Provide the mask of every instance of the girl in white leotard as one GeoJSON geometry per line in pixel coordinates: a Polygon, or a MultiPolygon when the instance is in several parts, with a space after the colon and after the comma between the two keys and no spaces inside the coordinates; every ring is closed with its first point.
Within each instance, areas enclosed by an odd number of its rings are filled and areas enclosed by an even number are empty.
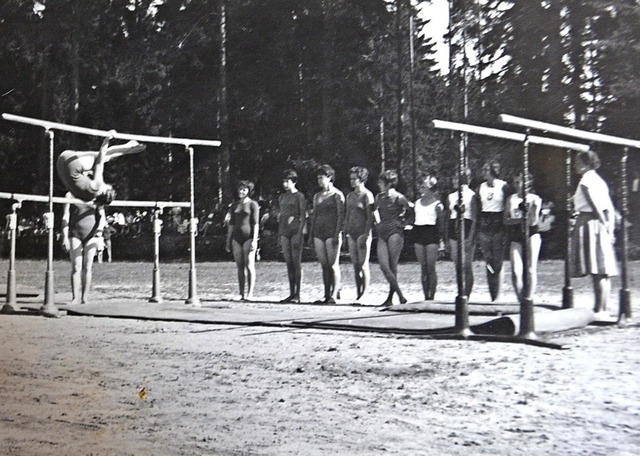
{"type": "Polygon", "coordinates": [[[497,161],[490,161],[484,165],[482,169],[485,180],[479,187],[477,192],[479,197],[481,207],[478,220],[478,242],[486,264],[487,278],[491,300],[496,301],[499,297],[501,290],[503,279],[502,267],[505,253],[506,241],[506,233],[504,227],[503,216],[507,185],[506,181],[499,179],[500,165],[497,161]]]}
{"type": "MultiPolygon", "coordinates": [[[[509,196],[506,201],[504,219],[508,232],[508,237],[510,241],[510,258],[512,269],[512,281],[518,300],[522,303],[524,299],[531,299],[535,293],[537,282],[537,268],[538,258],[541,246],[541,239],[538,229],[542,201],[540,197],[533,193],[527,193],[527,215],[529,227],[529,236],[528,263],[526,269],[529,287],[527,291],[523,287],[524,268],[522,254],[523,250],[527,244],[522,227],[523,214],[521,206],[523,201],[522,192],[523,185],[522,172],[512,176],[513,186],[516,192],[509,196]]],[[[532,184],[532,177],[527,180],[532,184]]]]}
{"type": "Polygon", "coordinates": [[[437,285],[436,264],[441,235],[444,211],[444,206],[434,191],[437,184],[437,179],[431,175],[421,180],[420,186],[421,198],[414,202],[414,221],[411,235],[417,259],[421,267],[421,282],[424,294],[426,300],[433,300],[437,285]]]}

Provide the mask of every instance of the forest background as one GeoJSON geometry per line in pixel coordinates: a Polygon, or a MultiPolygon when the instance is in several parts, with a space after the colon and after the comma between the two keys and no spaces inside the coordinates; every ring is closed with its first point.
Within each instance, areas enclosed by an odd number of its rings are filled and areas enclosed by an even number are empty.
{"type": "MultiPolygon", "coordinates": [[[[196,149],[196,200],[199,211],[209,212],[228,203],[234,196],[233,183],[239,179],[255,180],[259,197],[267,201],[279,192],[281,171],[291,166],[301,174],[300,187],[308,197],[315,191],[314,169],[318,164],[329,163],[337,170],[337,186],[348,191],[348,168],[357,164],[368,168],[373,176],[390,167],[401,170],[401,191],[414,198],[417,178],[426,173],[435,173],[446,188],[455,169],[458,141],[445,132],[428,128],[434,118],[502,128],[497,115],[504,113],[637,139],[640,115],[640,3],[636,0],[554,0],[550,1],[450,0],[447,71],[438,70],[429,23],[420,12],[428,0],[1,0],[0,5],[0,111],[95,128],[154,135],[222,139],[220,150],[196,149]]],[[[106,180],[114,183],[121,199],[188,200],[188,155],[179,148],[149,144],[147,152],[109,165],[106,180]]],[[[48,144],[40,128],[0,122],[0,191],[46,194],[48,187],[48,144]]],[[[559,227],[565,222],[565,151],[535,146],[530,157],[536,192],[557,206],[559,227]]],[[[469,164],[477,181],[481,163],[494,158],[501,161],[506,172],[520,166],[522,144],[471,136],[466,141],[469,164]]],[[[616,204],[620,207],[620,149],[595,144],[603,159],[602,173],[609,182],[616,204]]],[[[629,159],[632,241],[638,244],[640,156],[633,150],[629,159]]],[[[98,150],[100,139],[60,133],[56,137],[56,154],[67,148],[98,150]]],[[[64,194],[61,184],[56,180],[56,194],[64,194]]]]}

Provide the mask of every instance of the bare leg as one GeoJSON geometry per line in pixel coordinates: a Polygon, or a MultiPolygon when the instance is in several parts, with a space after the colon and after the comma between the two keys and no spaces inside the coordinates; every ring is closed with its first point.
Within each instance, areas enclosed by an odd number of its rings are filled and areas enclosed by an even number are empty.
{"type": "Polygon", "coordinates": [[[325,245],[327,254],[327,261],[330,283],[329,291],[330,293],[330,300],[335,301],[341,288],[341,274],[339,262],[339,258],[342,242],[341,235],[336,243],[333,238],[325,241],[325,245]]]}
{"type": "Polygon", "coordinates": [[[280,239],[282,251],[283,256],[286,264],[289,284],[290,291],[289,296],[281,300],[281,302],[289,302],[293,298],[295,291],[294,265],[294,261],[292,257],[292,251],[291,240],[287,237],[281,235],[280,239]]]}
{"type": "Polygon", "coordinates": [[[496,301],[499,297],[501,291],[501,287],[503,279],[502,270],[502,266],[504,254],[504,241],[502,233],[492,233],[480,232],[478,237],[483,258],[486,264],[486,271],[488,287],[492,301],[496,301]]]}
{"type": "Polygon", "coordinates": [[[429,300],[429,292],[428,275],[426,261],[427,261],[426,257],[427,253],[426,250],[426,246],[418,243],[414,244],[414,248],[416,256],[421,268],[421,283],[425,299],[425,300],[429,300]]]}
{"type": "Polygon", "coordinates": [[[471,294],[474,285],[473,266],[473,262],[475,254],[476,243],[469,239],[465,241],[466,253],[466,262],[464,266],[466,277],[466,295],[469,297],[471,294]]]}
{"type": "Polygon", "coordinates": [[[106,151],[104,158],[105,163],[115,158],[125,155],[142,152],[147,147],[143,144],[141,144],[136,141],[131,141],[120,145],[109,146],[106,151]]]}
{"type": "Polygon", "coordinates": [[[359,256],[358,241],[350,236],[347,237],[348,242],[348,246],[350,258],[353,266],[354,271],[354,275],[357,293],[356,294],[358,300],[362,294],[363,282],[361,263],[359,256]]]}
{"type": "Polygon", "coordinates": [[[88,302],[92,283],[92,270],[94,258],[97,250],[97,241],[94,237],[85,244],[83,251],[82,285],[82,303],[84,304],[88,302]]]}
{"type": "Polygon", "coordinates": [[[518,242],[512,242],[510,249],[510,257],[512,269],[512,281],[515,293],[519,302],[522,303],[523,293],[523,272],[522,249],[522,244],[518,242]]]}
{"type": "Polygon", "coordinates": [[[357,244],[361,275],[361,290],[359,298],[365,293],[370,281],[370,256],[372,237],[370,234],[358,236],[357,244]]]}
{"type": "Polygon", "coordinates": [[[430,244],[426,246],[426,262],[427,282],[428,296],[426,299],[430,300],[434,299],[437,286],[437,281],[436,264],[438,253],[438,244],[430,244]]]}
{"type": "Polygon", "coordinates": [[[71,304],[77,304],[81,303],[82,289],[83,252],[83,246],[81,240],[72,236],[70,239],[70,250],[69,252],[71,264],[71,273],[70,280],[71,278],[72,299],[71,304]]]}
{"type": "Polygon", "coordinates": [[[331,296],[331,289],[330,276],[327,270],[331,267],[328,262],[328,255],[326,249],[326,245],[324,240],[317,238],[313,238],[314,246],[317,258],[322,268],[322,273],[324,289],[324,300],[325,302],[329,300],[331,296]]]}
{"type": "Polygon", "coordinates": [[[535,294],[537,287],[537,268],[539,255],[541,248],[541,238],[540,234],[535,234],[530,237],[529,263],[528,271],[529,277],[529,290],[526,290],[525,296],[532,299],[535,294]]]}
{"type": "Polygon", "coordinates": [[[237,268],[237,273],[239,285],[239,290],[242,301],[245,299],[245,271],[246,267],[244,259],[243,250],[242,246],[234,239],[232,242],[232,249],[234,260],[236,264],[237,268]]]}
{"type": "Polygon", "coordinates": [[[608,301],[611,288],[610,278],[608,276],[600,275],[592,275],[592,277],[595,295],[595,300],[594,313],[607,313],[608,301]]]}
{"type": "Polygon", "coordinates": [[[475,244],[469,240],[465,241],[465,263],[463,268],[460,268],[460,264],[458,264],[458,241],[453,239],[450,240],[451,257],[456,267],[457,274],[465,273],[465,290],[463,290],[464,294],[469,297],[473,288],[474,283],[473,268],[473,260],[475,252],[475,244]]]}
{"type": "Polygon", "coordinates": [[[247,240],[243,246],[243,255],[246,268],[246,274],[248,287],[247,288],[247,292],[246,299],[252,299],[255,286],[256,276],[255,260],[256,256],[256,250],[251,250],[251,240],[247,240]]]}
{"type": "Polygon", "coordinates": [[[302,278],[302,265],[303,237],[301,233],[292,237],[290,241],[291,260],[293,275],[293,291],[292,298],[294,302],[300,302],[300,293],[302,278]]]}
{"type": "Polygon", "coordinates": [[[391,300],[394,293],[398,294],[401,303],[407,302],[402,294],[397,281],[397,267],[399,258],[404,242],[403,236],[399,234],[394,234],[386,241],[380,238],[378,240],[378,245],[377,249],[378,257],[378,261],[381,269],[390,286],[390,291],[388,296],[383,305],[391,305],[391,300]]]}

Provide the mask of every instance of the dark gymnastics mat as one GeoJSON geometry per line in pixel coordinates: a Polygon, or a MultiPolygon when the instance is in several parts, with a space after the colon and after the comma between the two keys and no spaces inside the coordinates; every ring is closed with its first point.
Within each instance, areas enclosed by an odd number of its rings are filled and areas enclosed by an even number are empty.
{"type": "MultiPolygon", "coordinates": [[[[422,312],[444,314],[455,314],[455,303],[442,301],[419,301],[408,303],[394,305],[386,309],[395,312],[422,312]]],[[[469,314],[481,316],[497,316],[518,314],[521,306],[517,303],[495,303],[473,302],[468,304],[469,314]]],[[[536,311],[555,310],[560,310],[558,306],[546,306],[536,306],[536,311]]]]}
{"type": "MultiPolygon", "coordinates": [[[[35,287],[26,286],[22,285],[17,285],[16,290],[16,297],[21,298],[34,298],[40,296],[43,291],[35,287]]],[[[7,285],[5,284],[0,284],[0,297],[6,297],[6,293],[7,285]]]]}
{"type": "MultiPolygon", "coordinates": [[[[352,314],[356,316],[365,309],[331,309],[327,308],[319,309],[308,306],[299,306],[295,308],[274,305],[267,308],[261,308],[251,307],[250,303],[225,302],[203,303],[199,308],[174,301],[167,303],[152,303],[136,301],[106,300],[91,304],[81,305],[59,305],[60,310],[65,310],[68,315],[164,321],[187,322],[209,324],[247,325],[264,326],[286,326],[295,319],[322,319],[327,317],[329,311],[338,315],[352,314]]],[[[369,311],[366,313],[377,314],[377,311],[369,311]]]]}

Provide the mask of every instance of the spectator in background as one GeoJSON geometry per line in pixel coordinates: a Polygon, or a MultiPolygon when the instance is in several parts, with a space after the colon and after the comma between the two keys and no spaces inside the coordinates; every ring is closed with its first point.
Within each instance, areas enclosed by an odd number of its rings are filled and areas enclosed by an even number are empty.
{"type": "Polygon", "coordinates": [[[108,259],[107,262],[111,263],[113,258],[112,249],[112,235],[118,231],[113,227],[113,217],[109,216],[107,219],[102,235],[103,241],[103,249],[98,251],[98,263],[103,263],[103,252],[106,251],[108,259]]]}

